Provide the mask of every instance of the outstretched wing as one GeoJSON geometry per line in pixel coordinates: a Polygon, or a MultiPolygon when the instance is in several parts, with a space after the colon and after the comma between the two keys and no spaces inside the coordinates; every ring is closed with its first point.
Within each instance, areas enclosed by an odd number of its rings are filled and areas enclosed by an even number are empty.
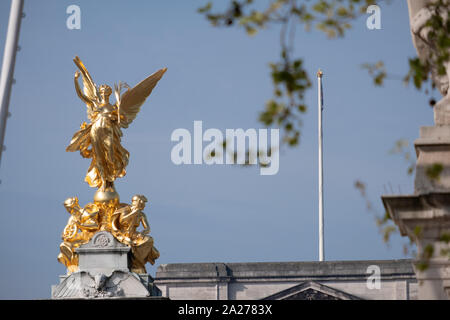
{"type": "Polygon", "coordinates": [[[123,94],[118,103],[118,106],[121,117],[120,124],[123,128],[127,128],[130,123],[135,119],[142,105],[151,93],[153,89],[166,71],[168,68],[163,68],[154,73],[141,82],[133,88],[128,90],[123,94]]]}
{"type": "MultiPolygon", "coordinates": [[[[82,75],[83,87],[84,85],[83,91],[86,96],[92,103],[92,104],[96,104],[99,100],[97,87],[87,69],[81,60],[77,55],[73,60],[74,62],[80,70],[80,71],[82,75]]],[[[87,110],[89,119],[91,119],[92,115],[93,111],[94,113],[93,105],[87,104],[88,108],[87,110]]]]}

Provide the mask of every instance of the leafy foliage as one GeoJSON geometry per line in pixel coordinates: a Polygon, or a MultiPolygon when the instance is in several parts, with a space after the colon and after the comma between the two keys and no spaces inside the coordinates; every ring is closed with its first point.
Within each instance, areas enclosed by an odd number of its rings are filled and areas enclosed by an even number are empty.
{"type": "MultiPolygon", "coordinates": [[[[295,33],[297,25],[303,25],[306,32],[314,28],[322,32],[329,38],[343,37],[353,21],[365,12],[369,5],[375,4],[376,0],[320,0],[310,1],[288,0],[270,0],[264,9],[258,9],[254,0],[232,0],[224,12],[213,13],[213,3],[209,2],[197,11],[202,14],[216,27],[242,27],[249,36],[254,36],[261,30],[273,25],[280,25],[280,60],[270,64],[274,93],[273,98],[266,102],[265,108],[260,114],[259,119],[265,126],[280,126],[284,143],[292,147],[299,144],[301,123],[301,116],[308,108],[304,100],[305,93],[311,86],[311,78],[305,69],[305,64],[303,58],[292,58],[295,54],[295,33]]],[[[409,58],[409,71],[403,78],[405,84],[412,82],[419,91],[431,78],[431,74],[445,75],[445,66],[450,60],[450,19],[443,18],[450,16],[450,7],[449,0],[437,0],[428,4],[432,14],[424,27],[429,29],[426,38],[422,39],[431,49],[427,58],[422,60],[417,57],[409,58]]],[[[386,243],[396,228],[386,211],[383,215],[377,214],[367,195],[366,184],[357,180],[354,185],[364,199],[368,210],[375,213],[377,225],[386,243]]],[[[362,66],[373,79],[375,86],[382,86],[386,79],[390,78],[383,62],[379,61],[373,64],[367,63],[362,66]]],[[[405,151],[409,144],[399,139],[391,153],[402,155],[408,163],[408,174],[411,175],[416,168],[409,152],[405,151]]],[[[424,248],[420,268],[426,269],[428,260],[434,253],[433,245],[424,248]]],[[[430,178],[438,179],[443,166],[439,164],[435,164],[426,170],[430,178]]],[[[412,247],[414,238],[420,238],[423,231],[419,227],[410,241],[412,247]]],[[[450,237],[442,239],[448,243],[450,237]]],[[[434,105],[434,99],[429,104],[434,105]]]]}
{"type": "Polygon", "coordinates": [[[412,159],[411,154],[408,150],[409,146],[409,142],[407,140],[403,139],[398,139],[395,143],[394,147],[388,152],[391,154],[397,154],[401,156],[407,163],[408,164],[407,173],[408,175],[412,175],[415,169],[415,161],[412,159]]]}
{"type": "Polygon", "coordinates": [[[365,183],[357,179],[354,183],[354,187],[359,191],[366,204],[366,207],[368,211],[374,214],[375,220],[380,233],[382,235],[384,243],[388,244],[390,239],[391,235],[397,231],[396,227],[388,213],[386,210],[382,216],[377,212],[372,203],[368,197],[367,192],[367,187],[365,183]]]}
{"type": "MultiPolygon", "coordinates": [[[[310,77],[304,68],[304,59],[291,57],[295,54],[295,33],[297,25],[303,25],[305,30],[309,31],[313,28],[323,32],[330,38],[343,37],[355,19],[366,12],[368,6],[375,4],[376,0],[319,0],[311,1],[289,0],[270,0],[265,7],[253,0],[230,0],[227,8],[222,12],[213,12],[213,1],[209,2],[198,10],[214,27],[231,27],[236,26],[245,30],[248,35],[254,36],[261,30],[273,25],[280,25],[280,61],[270,64],[272,80],[274,87],[274,97],[267,102],[259,117],[260,121],[267,126],[276,125],[282,129],[283,141],[290,146],[298,145],[300,136],[301,120],[300,116],[308,109],[304,101],[305,91],[311,87],[310,77]]],[[[417,57],[409,58],[409,71],[403,79],[406,84],[412,81],[416,89],[421,89],[424,83],[431,79],[430,75],[433,71],[440,75],[445,75],[445,65],[450,59],[450,19],[445,19],[450,13],[450,5],[449,0],[436,0],[426,5],[432,14],[424,26],[428,31],[426,37],[422,39],[431,49],[427,58],[422,60],[417,57]]],[[[367,63],[361,66],[368,71],[376,86],[382,86],[385,80],[389,77],[384,63],[380,61],[373,64],[367,63]]]]}
{"type": "Polygon", "coordinates": [[[323,32],[330,38],[343,37],[346,31],[351,28],[351,22],[366,11],[368,6],[374,4],[376,0],[318,0],[313,2],[292,0],[271,0],[264,9],[260,9],[254,0],[232,0],[225,12],[213,13],[213,3],[209,2],[197,11],[202,14],[216,27],[228,27],[237,26],[244,29],[250,37],[256,35],[259,31],[272,25],[280,25],[280,61],[270,63],[271,75],[274,88],[274,97],[267,102],[264,109],[260,114],[259,119],[265,126],[277,126],[281,128],[282,141],[289,146],[293,147],[299,144],[301,129],[301,115],[306,112],[308,108],[304,101],[305,91],[311,87],[311,78],[306,71],[303,59],[292,57],[295,53],[295,33],[298,25],[303,25],[307,32],[314,28],[323,32]]]}
{"type": "Polygon", "coordinates": [[[426,172],[427,177],[431,180],[435,180],[439,181],[440,175],[443,170],[443,165],[440,163],[435,163],[430,166],[427,167],[425,172],[426,172]]]}
{"type": "MultiPolygon", "coordinates": [[[[434,73],[443,77],[446,73],[445,65],[450,61],[450,19],[444,19],[450,15],[450,0],[437,0],[426,4],[431,13],[430,17],[422,28],[428,30],[425,38],[419,35],[421,39],[430,49],[426,58],[422,59],[416,57],[408,59],[409,69],[408,73],[404,76],[403,80],[405,84],[412,82],[416,89],[420,90],[426,82],[432,79],[431,74],[434,73]]],[[[381,86],[388,77],[387,71],[382,61],[373,64],[365,63],[362,68],[367,69],[376,86],[381,86]]],[[[434,89],[435,84],[431,81],[431,85],[434,89]]]]}
{"type": "Polygon", "coordinates": [[[378,62],[374,64],[366,63],[362,65],[362,68],[368,70],[370,76],[372,76],[373,80],[375,86],[382,86],[387,76],[387,72],[383,61],[378,61],[378,62]]]}
{"type": "Polygon", "coordinates": [[[429,262],[432,257],[433,257],[434,251],[434,246],[431,244],[427,244],[424,248],[417,262],[416,263],[416,267],[421,271],[425,271],[429,266],[429,262]]]}
{"type": "MultiPolygon", "coordinates": [[[[368,211],[374,214],[376,223],[384,242],[388,245],[392,235],[399,231],[386,210],[382,215],[377,212],[368,197],[367,192],[367,187],[365,183],[357,179],[354,183],[354,187],[359,191],[361,196],[365,202],[368,211]]],[[[407,172],[411,176],[415,169],[415,164],[408,149],[409,147],[409,142],[404,139],[398,139],[388,153],[395,155],[398,154],[409,164],[407,172]]],[[[408,255],[414,247],[414,239],[422,237],[422,229],[418,227],[414,230],[415,238],[410,238],[408,243],[403,245],[403,250],[405,255],[408,255]]],[[[411,254],[415,254],[414,249],[411,254]]]]}
{"type": "Polygon", "coordinates": [[[432,14],[423,27],[430,30],[426,33],[426,38],[421,37],[421,40],[426,43],[430,49],[428,52],[428,57],[422,61],[418,58],[409,59],[410,70],[408,74],[405,78],[405,82],[409,82],[412,78],[414,84],[417,89],[421,88],[423,83],[429,79],[429,76],[435,67],[437,75],[444,76],[446,72],[445,64],[450,61],[450,19],[446,19],[450,13],[450,2],[447,0],[436,0],[436,1],[428,3],[427,7],[432,14]]]}

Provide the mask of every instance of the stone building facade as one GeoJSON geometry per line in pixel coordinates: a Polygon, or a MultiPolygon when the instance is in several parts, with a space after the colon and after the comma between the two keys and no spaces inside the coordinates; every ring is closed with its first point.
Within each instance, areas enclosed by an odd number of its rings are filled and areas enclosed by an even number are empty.
{"type": "Polygon", "coordinates": [[[314,262],[273,262],[251,263],[185,263],[160,265],[157,270],[154,283],[161,291],[162,296],[175,300],[183,299],[194,300],[258,300],[262,299],[277,300],[350,300],[364,299],[375,300],[417,300],[417,291],[418,285],[411,260],[370,260],[368,261],[336,261],[314,262]]]}

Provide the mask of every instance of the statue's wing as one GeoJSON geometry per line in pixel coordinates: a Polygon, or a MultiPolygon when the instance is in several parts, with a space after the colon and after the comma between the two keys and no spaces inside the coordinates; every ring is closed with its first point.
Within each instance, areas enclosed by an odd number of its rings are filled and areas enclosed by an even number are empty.
{"type": "MultiPolygon", "coordinates": [[[[83,87],[84,85],[83,91],[86,96],[94,105],[98,103],[99,100],[97,87],[87,69],[81,60],[77,55],[73,60],[74,62],[80,70],[80,71],[82,75],[83,87]]],[[[87,111],[89,120],[90,119],[92,118],[92,113],[94,112],[93,107],[92,105],[86,105],[88,106],[87,111]]]]}
{"type": "Polygon", "coordinates": [[[120,124],[123,128],[127,128],[130,123],[135,119],[142,105],[151,93],[153,89],[166,71],[168,68],[163,68],[154,73],[141,82],[133,88],[128,90],[123,94],[121,98],[118,106],[121,117],[120,124]]]}

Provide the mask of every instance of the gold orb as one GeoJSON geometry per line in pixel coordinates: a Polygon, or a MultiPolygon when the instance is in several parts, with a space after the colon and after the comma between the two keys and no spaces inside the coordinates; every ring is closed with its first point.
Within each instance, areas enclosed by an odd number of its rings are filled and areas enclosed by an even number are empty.
{"type": "Polygon", "coordinates": [[[114,187],[113,185],[113,187],[109,187],[104,190],[98,189],[95,194],[94,197],[94,201],[97,202],[109,202],[117,199],[118,203],[120,201],[119,196],[114,187]]]}

